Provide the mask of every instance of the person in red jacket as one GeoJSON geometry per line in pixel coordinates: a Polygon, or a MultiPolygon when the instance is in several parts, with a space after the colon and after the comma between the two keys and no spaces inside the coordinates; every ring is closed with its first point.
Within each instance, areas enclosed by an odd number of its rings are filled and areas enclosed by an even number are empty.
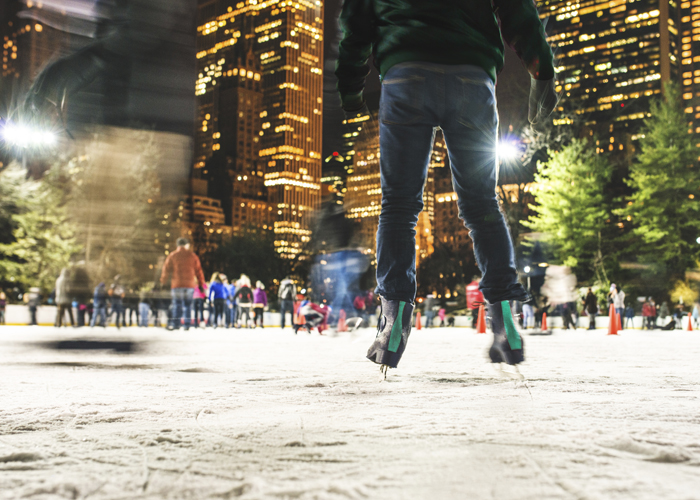
{"type": "Polygon", "coordinates": [[[184,316],[184,329],[189,330],[194,291],[195,287],[205,287],[205,281],[198,255],[191,251],[189,241],[185,238],[179,238],[176,243],[178,248],[168,256],[164,263],[161,275],[161,284],[165,285],[169,275],[172,275],[171,284],[171,290],[173,305],[173,320],[168,329],[178,329],[181,324],[181,320],[184,316]]]}

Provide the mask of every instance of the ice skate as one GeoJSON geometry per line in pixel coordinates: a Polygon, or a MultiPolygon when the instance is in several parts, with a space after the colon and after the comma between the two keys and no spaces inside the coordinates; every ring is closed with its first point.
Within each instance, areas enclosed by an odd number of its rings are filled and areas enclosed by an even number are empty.
{"type": "Polygon", "coordinates": [[[376,337],[368,351],[367,358],[375,363],[382,365],[382,373],[386,375],[386,368],[396,368],[405,349],[411,329],[411,323],[414,306],[410,303],[396,300],[387,300],[381,297],[381,314],[376,337]]]}
{"type": "Polygon", "coordinates": [[[495,303],[489,303],[488,307],[491,322],[491,326],[494,336],[493,343],[489,351],[489,357],[493,363],[505,363],[508,365],[516,365],[524,361],[524,343],[522,338],[516,328],[508,300],[495,303]]]}

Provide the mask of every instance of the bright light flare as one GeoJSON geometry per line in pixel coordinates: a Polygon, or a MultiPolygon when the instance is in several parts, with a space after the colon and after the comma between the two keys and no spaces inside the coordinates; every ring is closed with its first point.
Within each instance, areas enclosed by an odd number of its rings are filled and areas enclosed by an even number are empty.
{"type": "Polygon", "coordinates": [[[56,144],[57,138],[55,134],[51,131],[33,128],[25,125],[7,123],[3,129],[2,135],[5,142],[12,146],[24,149],[31,147],[49,147],[56,144]]]}
{"type": "Polygon", "coordinates": [[[525,266],[523,270],[524,270],[525,273],[529,273],[531,270],[530,266],[525,266]]]}
{"type": "Polygon", "coordinates": [[[520,151],[518,147],[515,143],[508,141],[504,141],[498,143],[497,151],[498,157],[501,161],[510,161],[514,160],[520,156],[520,151]]]}

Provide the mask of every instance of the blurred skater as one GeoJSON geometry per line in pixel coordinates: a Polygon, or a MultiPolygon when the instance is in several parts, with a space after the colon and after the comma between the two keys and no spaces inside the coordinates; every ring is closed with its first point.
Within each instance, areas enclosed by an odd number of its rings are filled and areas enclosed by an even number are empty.
{"type": "Polygon", "coordinates": [[[228,294],[226,287],[223,283],[219,273],[215,272],[212,276],[212,280],[209,286],[209,298],[210,304],[213,304],[213,315],[210,313],[209,321],[214,328],[220,326],[224,327],[226,325],[225,314],[226,301],[228,294]]]}
{"type": "Polygon", "coordinates": [[[6,323],[6,313],[7,297],[4,291],[0,290],[0,325],[5,325],[6,323]]]}
{"type": "Polygon", "coordinates": [[[583,306],[589,318],[589,325],[588,330],[595,330],[595,318],[597,314],[598,310],[598,306],[597,299],[591,288],[589,286],[587,294],[583,302],[583,306]]]}
{"type": "Polygon", "coordinates": [[[289,276],[281,281],[278,291],[278,297],[280,305],[281,323],[281,328],[284,329],[286,321],[286,315],[288,312],[291,316],[291,324],[295,325],[294,316],[294,300],[297,292],[296,287],[289,276]]]}
{"type": "Polygon", "coordinates": [[[253,292],[254,326],[264,328],[264,312],[267,306],[267,295],[264,284],[260,281],[257,281],[255,290],[253,292]]]}
{"type": "Polygon", "coordinates": [[[208,286],[206,282],[202,286],[194,288],[193,299],[194,321],[194,326],[197,327],[201,326],[205,326],[204,312],[205,308],[208,291],[208,286]]]}
{"type": "Polygon", "coordinates": [[[37,320],[37,312],[38,308],[41,303],[41,295],[39,287],[30,287],[29,292],[24,295],[24,300],[27,304],[30,316],[30,320],[29,325],[34,326],[38,325],[37,320]]]}
{"type": "Polygon", "coordinates": [[[330,308],[326,306],[316,304],[308,300],[304,300],[299,307],[299,315],[303,317],[305,321],[304,325],[295,324],[294,327],[295,335],[301,327],[307,329],[308,333],[312,332],[313,328],[316,328],[319,334],[323,335],[323,331],[328,328],[327,322],[330,311],[330,308]]]}
{"type": "Polygon", "coordinates": [[[445,327],[445,320],[446,312],[445,308],[440,308],[437,315],[440,321],[439,326],[440,328],[445,327]]]}
{"type": "MultiPolygon", "coordinates": [[[[479,288],[480,280],[479,276],[474,276],[472,282],[466,287],[467,303],[467,308],[471,310],[472,324],[472,328],[476,330],[478,317],[479,308],[484,302],[484,297],[479,288]]],[[[532,307],[528,308],[532,313],[532,307]]]]}
{"type": "Polygon", "coordinates": [[[70,295],[70,280],[69,271],[67,268],[63,268],[58,279],[56,280],[55,289],[55,299],[57,307],[55,326],[60,328],[63,324],[63,321],[66,313],[68,313],[71,326],[75,326],[72,308],[72,301],[70,295]]]}
{"type": "Polygon", "coordinates": [[[94,327],[98,325],[106,328],[107,316],[107,298],[108,296],[105,283],[101,282],[94,288],[93,301],[93,313],[90,322],[90,327],[94,327]]]}
{"type": "Polygon", "coordinates": [[[124,317],[125,313],[123,301],[126,294],[126,291],[124,287],[121,283],[121,275],[116,275],[114,281],[108,291],[108,301],[109,305],[108,318],[108,324],[111,319],[112,315],[116,315],[116,326],[119,330],[124,322],[124,317]]]}
{"type": "Polygon", "coordinates": [[[185,331],[189,330],[191,319],[191,310],[195,287],[205,288],[205,279],[203,274],[199,257],[190,250],[190,244],[187,239],[181,237],[176,240],[177,247],[165,260],[160,281],[162,285],[167,282],[169,275],[172,275],[171,284],[171,289],[173,312],[170,328],[178,330],[183,322],[185,331]]]}
{"type": "Polygon", "coordinates": [[[253,294],[251,288],[250,278],[242,273],[237,283],[237,290],[234,299],[236,300],[237,308],[237,319],[236,328],[247,327],[254,328],[250,324],[251,315],[250,315],[253,302],[253,294]]]}

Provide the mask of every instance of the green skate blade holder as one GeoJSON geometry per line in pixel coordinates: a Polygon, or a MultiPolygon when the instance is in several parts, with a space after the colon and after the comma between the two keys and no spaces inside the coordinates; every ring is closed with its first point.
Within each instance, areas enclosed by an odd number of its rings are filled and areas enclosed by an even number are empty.
{"type": "Polygon", "coordinates": [[[514,323],[511,309],[508,301],[502,301],[501,304],[503,319],[507,338],[511,349],[517,350],[522,348],[522,341],[514,323]]]}
{"type": "Polygon", "coordinates": [[[400,301],[398,314],[391,331],[388,349],[391,352],[397,352],[402,338],[402,331],[403,327],[402,322],[403,313],[406,302],[400,301]]]}

